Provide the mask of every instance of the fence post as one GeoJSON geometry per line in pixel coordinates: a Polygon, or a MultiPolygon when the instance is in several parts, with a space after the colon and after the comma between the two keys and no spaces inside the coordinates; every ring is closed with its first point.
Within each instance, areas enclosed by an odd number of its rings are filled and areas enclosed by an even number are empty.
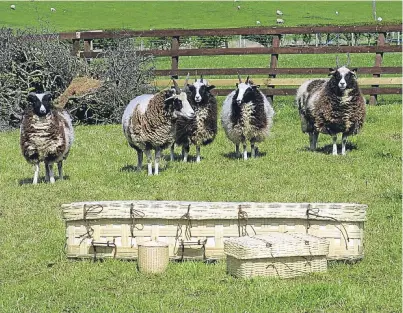
{"type": "Polygon", "coordinates": [[[80,32],[76,32],[75,34],[75,38],[73,39],[72,40],[73,47],[72,48],[72,55],[75,56],[80,56],[80,44],[81,34],[80,32]]]}
{"type": "Polygon", "coordinates": [[[84,40],[84,52],[88,52],[92,51],[92,39],[88,39],[84,40]]]}
{"type": "Polygon", "coordinates": [[[179,49],[179,36],[174,36],[172,37],[171,52],[172,52],[171,57],[171,75],[175,75],[177,74],[179,59],[179,57],[177,53],[179,49]]]}
{"type": "MultiPolygon", "coordinates": [[[[271,54],[270,64],[270,68],[274,68],[273,69],[277,68],[278,62],[278,54],[271,54]]],[[[272,47],[275,48],[279,47],[280,45],[280,43],[281,35],[273,35],[272,47]]],[[[268,98],[273,102],[274,97],[273,95],[269,95],[268,98]]],[[[274,74],[269,74],[269,78],[274,78],[277,76],[274,74]]],[[[269,88],[273,88],[276,86],[272,85],[270,86],[267,87],[269,88]]]]}
{"type": "MultiPolygon", "coordinates": [[[[383,57],[383,52],[376,52],[375,59],[375,67],[380,67],[382,63],[383,57]]],[[[385,45],[385,41],[386,33],[379,33],[378,35],[377,46],[381,46],[385,45]]],[[[371,94],[369,104],[371,105],[375,105],[377,102],[377,94],[371,94]]],[[[373,74],[373,77],[380,77],[380,74],[373,74]]],[[[373,85],[370,87],[379,87],[379,85],[373,85]]]]}

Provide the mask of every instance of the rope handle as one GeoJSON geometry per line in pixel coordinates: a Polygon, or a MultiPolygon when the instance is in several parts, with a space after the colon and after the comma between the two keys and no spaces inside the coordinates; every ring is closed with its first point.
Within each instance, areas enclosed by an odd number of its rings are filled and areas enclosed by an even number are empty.
{"type": "Polygon", "coordinates": [[[91,247],[92,247],[94,252],[93,261],[96,261],[97,259],[97,247],[112,247],[113,249],[113,258],[115,258],[116,257],[117,247],[115,243],[115,239],[112,240],[114,241],[108,241],[104,242],[92,240],[91,243],[91,247]]]}
{"type": "Polygon", "coordinates": [[[342,235],[345,242],[345,246],[347,251],[348,249],[348,243],[350,240],[348,233],[345,227],[340,221],[333,217],[321,215],[318,214],[320,210],[317,208],[312,209],[310,206],[312,205],[310,203],[306,212],[307,220],[307,234],[310,227],[309,218],[310,215],[317,217],[326,218],[334,221],[340,224],[340,225],[344,230],[344,234],[343,231],[336,225],[334,225],[340,232],[342,235]]]}

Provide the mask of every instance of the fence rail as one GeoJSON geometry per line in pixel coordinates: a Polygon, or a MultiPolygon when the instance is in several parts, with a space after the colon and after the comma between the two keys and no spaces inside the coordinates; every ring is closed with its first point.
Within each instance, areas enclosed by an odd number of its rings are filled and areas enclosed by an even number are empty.
{"type": "MultiPolygon", "coordinates": [[[[102,51],[92,51],[92,40],[103,39],[139,37],[143,38],[150,37],[170,37],[170,49],[153,49],[137,51],[142,54],[151,54],[157,57],[171,57],[171,68],[167,70],[156,70],[156,76],[173,76],[190,74],[195,75],[201,74],[206,75],[233,75],[237,74],[246,75],[266,75],[270,78],[274,78],[278,75],[291,74],[303,75],[328,74],[328,68],[278,68],[280,54],[315,54],[358,53],[371,53],[375,54],[374,66],[359,68],[359,74],[372,74],[374,84],[369,88],[361,88],[364,94],[370,95],[370,104],[376,104],[378,94],[402,94],[401,81],[398,87],[378,87],[382,84],[376,79],[385,74],[402,74],[402,67],[382,67],[383,53],[401,53],[402,49],[400,45],[391,44],[386,41],[386,34],[390,32],[402,32],[402,24],[395,25],[338,26],[298,27],[260,27],[213,29],[193,29],[189,30],[179,29],[128,31],[91,31],[68,33],[60,33],[59,38],[63,40],[73,40],[73,53],[81,57],[90,58],[104,57],[102,51]],[[235,55],[250,55],[252,54],[265,55],[269,57],[268,61],[269,66],[265,68],[221,68],[211,69],[195,68],[179,69],[179,57],[190,56],[235,55]],[[352,34],[367,33],[377,33],[376,45],[368,45],[350,46],[346,45],[324,46],[281,46],[281,37],[288,34],[320,34],[329,33],[337,34],[348,33],[352,34]],[[234,36],[237,35],[266,35],[271,36],[271,47],[219,48],[212,48],[190,49],[181,45],[181,38],[192,36],[234,36]]],[[[279,85],[270,85],[268,89],[263,89],[269,97],[295,94],[295,89],[287,88],[276,89],[279,85]]],[[[215,93],[221,95],[230,91],[226,89],[217,89],[215,93]]]]}

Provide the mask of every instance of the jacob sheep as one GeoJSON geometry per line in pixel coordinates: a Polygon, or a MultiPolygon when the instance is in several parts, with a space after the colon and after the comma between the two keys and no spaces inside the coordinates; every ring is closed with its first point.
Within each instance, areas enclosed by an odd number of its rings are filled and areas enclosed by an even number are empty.
{"type": "Polygon", "coordinates": [[[299,110],[302,131],[309,134],[310,149],[315,151],[319,133],[327,134],[333,137],[333,155],[337,155],[337,134],[342,132],[342,155],[346,155],[346,146],[347,136],[357,134],[363,125],[365,117],[365,100],[361,92],[357,82],[356,69],[351,70],[347,68],[350,59],[348,55],[348,63],[344,66],[339,66],[337,57],[336,64],[336,69],[330,68],[330,79],[321,79],[309,80],[302,84],[297,91],[296,102],[299,110]]]}
{"type": "Polygon", "coordinates": [[[194,118],[194,112],[187,99],[187,94],[180,89],[174,79],[174,90],[162,91],[156,94],[145,94],[137,97],[129,103],[124,112],[122,119],[123,132],[130,146],[137,151],[138,159],[137,170],[140,171],[142,167],[143,151],[145,152],[148,164],[148,175],[152,175],[152,162],[151,149],[155,149],[155,167],[154,174],[158,176],[159,170],[159,162],[162,150],[172,145],[175,140],[175,124],[178,117],[182,117],[194,118]]]}
{"type": "Polygon", "coordinates": [[[46,173],[46,180],[54,184],[53,164],[57,162],[58,166],[59,179],[63,179],[62,166],[63,160],[67,158],[70,149],[74,139],[74,133],[71,118],[67,111],[55,109],[51,106],[52,96],[48,91],[41,94],[31,93],[27,96],[30,104],[24,112],[22,122],[20,128],[20,144],[23,155],[28,162],[35,165],[35,172],[33,180],[33,184],[37,184],[39,173],[39,163],[44,161],[46,173]]]}
{"type": "MultiPolygon", "coordinates": [[[[175,143],[178,145],[183,147],[182,151],[183,161],[187,162],[190,145],[196,145],[196,162],[200,162],[200,146],[210,144],[214,139],[217,133],[217,103],[216,98],[209,92],[216,86],[212,85],[208,85],[208,82],[202,76],[198,81],[197,78],[193,84],[188,84],[188,76],[185,84],[187,87],[188,99],[195,113],[195,117],[190,119],[183,117],[178,117],[176,124],[176,136],[175,143]]],[[[173,144],[171,150],[171,157],[173,154],[173,144]]]]}
{"type": "Polygon", "coordinates": [[[235,144],[237,157],[239,154],[239,144],[243,143],[243,158],[247,160],[247,142],[251,143],[251,157],[256,157],[256,150],[255,143],[264,141],[269,134],[271,128],[274,111],[271,104],[262,92],[258,89],[259,85],[254,85],[248,76],[243,84],[238,74],[239,84],[237,82],[237,89],[231,92],[224,101],[222,111],[221,119],[224,130],[228,138],[235,144]]]}

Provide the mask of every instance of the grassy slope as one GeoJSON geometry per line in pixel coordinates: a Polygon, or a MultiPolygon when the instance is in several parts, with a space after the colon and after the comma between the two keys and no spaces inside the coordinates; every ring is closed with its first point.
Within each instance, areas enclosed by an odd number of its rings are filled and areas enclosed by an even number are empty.
{"type": "MultiPolygon", "coordinates": [[[[5,25],[13,27],[24,27],[28,25],[38,25],[38,20],[48,21],[57,31],[69,31],[99,29],[114,29],[119,28],[136,29],[191,28],[204,28],[256,26],[256,20],[260,21],[262,26],[274,26],[276,22],[276,10],[281,9],[284,13],[285,26],[306,25],[315,25],[363,23],[372,23],[372,1],[316,2],[291,2],[285,1],[280,3],[271,1],[257,2],[235,1],[194,1],[190,2],[182,1],[171,2],[167,1],[136,1],[132,2],[120,1],[109,2],[103,1],[84,1],[80,2],[68,1],[43,1],[15,2],[17,9],[13,12],[10,8],[11,1],[1,1],[0,6],[0,25],[5,25]],[[56,8],[56,12],[50,12],[51,7],[56,8]],[[240,10],[236,9],[237,5],[241,6],[240,10]],[[338,11],[339,15],[334,14],[338,11]]],[[[383,18],[383,23],[401,22],[402,3],[398,1],[377,1],[377,15],[383,18]]]]}
{"type": "Polygon", "coordinates": [[[345,157],[334,157],[323,152],[328,150],[331,139],[322,135],[319,142],[322,152],[313,153],[306,150],[308,137],[300,132],[297,113],[290,103],[290,97],[276,100],[276,115],[272,136],[259,148],[265,155],[258,159],[244,161],[227,158],[234,148],[226,138],[221,128],[215,143],[202,149],[203,163],[167,163],[167,168],[158,177],[147,177],[145,169],[141,174],[124,170],[136,163],[136,153],[128,147],[118,126],[76,127],[76,141],[65,166],[65,173],[70,178],[53,186],[48,184],[30,185],[34,170],[21,157],[18,145],[18,131],[0,134],[0,189],[2,194],[0,224],[0,312],[9,312],[246,312],[401,312],[401,105],[369,107],[367,121],[363,133],[351,139],[354,149],[345,157]],[[99,263],[67,261],[63,253],[64,237],[64,226],[60,216],[60,203],[83,200],[110,200],[115,199],[160,199],[209,201],[352,202],[365,203],[369,205],[365,234],[365,260],[354,265],[333,264],[326,274],[288,280],[258,279],[247,281],[233,279],[225,274],[225,264],[209,265],[198,263],[170,264],[168,271],[160,277],[143,276],[137,272],[135,263],[114,261],[99,263]]]}

